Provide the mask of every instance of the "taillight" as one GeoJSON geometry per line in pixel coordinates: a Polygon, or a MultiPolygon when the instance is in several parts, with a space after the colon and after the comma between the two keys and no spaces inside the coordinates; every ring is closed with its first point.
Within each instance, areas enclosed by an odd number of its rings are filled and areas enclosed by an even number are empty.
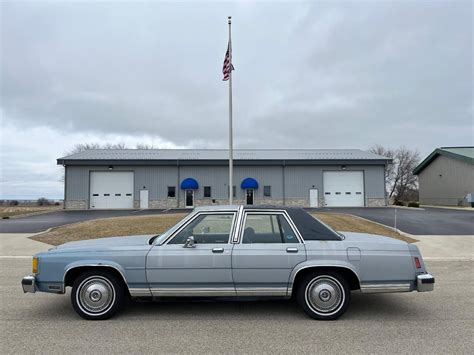
{"type": "Polygon", "coordinates": [[[414,261],[416,269],[421,269],[421,263],[419,257],[414,257],[414,261]]]}

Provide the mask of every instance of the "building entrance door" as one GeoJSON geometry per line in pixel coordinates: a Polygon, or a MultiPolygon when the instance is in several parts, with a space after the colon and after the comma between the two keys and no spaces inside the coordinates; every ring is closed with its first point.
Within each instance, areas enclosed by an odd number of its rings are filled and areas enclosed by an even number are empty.
{"type": "Polygon", "coordinates": [[[246,192],[246,204],[249,205],[253,205],[254,203],[254,189],[247,189],[246,192]]]}

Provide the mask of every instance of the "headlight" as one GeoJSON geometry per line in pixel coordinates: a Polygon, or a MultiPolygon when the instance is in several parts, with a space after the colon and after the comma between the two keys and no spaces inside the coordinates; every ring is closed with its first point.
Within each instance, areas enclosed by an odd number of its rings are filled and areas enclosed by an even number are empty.
{"type": "Polygon", "coordinates": [[[38,271],[38,259],[37,257],[33,257],[32,262],[32,273],[36,274],[38,271]]]}

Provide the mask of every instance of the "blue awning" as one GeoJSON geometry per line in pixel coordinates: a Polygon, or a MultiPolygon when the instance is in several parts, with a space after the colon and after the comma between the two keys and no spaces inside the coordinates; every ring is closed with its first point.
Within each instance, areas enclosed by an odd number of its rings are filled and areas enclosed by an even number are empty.
{"type": "Polygon", "coordinates": [[[181,183],[181,189],[198,189],[199,186],[197,181],[195,179],[191,178],[185,178],[181,183]]]}
{"type": "Polygon", "coordinates": [[[242,181],[241,186],[242,189],[258,189],[258,182],[253,178],[247,177],[249,178],[246,178],[242,181]]]}

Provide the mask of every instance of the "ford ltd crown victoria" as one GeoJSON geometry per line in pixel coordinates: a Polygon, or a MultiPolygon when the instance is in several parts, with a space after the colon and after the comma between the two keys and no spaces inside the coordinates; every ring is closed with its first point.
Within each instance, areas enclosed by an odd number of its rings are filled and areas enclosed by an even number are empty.
{"type": "Polygon", "coordinates": [[[128,298],[148,298],[158,300],[167,297],[269,297],[296,298],[301,307],[310,317],[320,320],[334,320],[346,311],[350,302],[351,291],[359,290],[363,293],[433,291],[435,278],[427,272],[419,249],[413,244],[386,237],[367,234],[335,231],[300,208],[272,207],[216,206],[197,208],[165,233],[155,236],[138,236],[105,238],[67,243],[33,256],[33,274],[22,279],[23,292],[44,292],[64,294],[67,287],[72,287],[71,299],[74,310],[83,318],[93,320],[107,319],[117,313],[128,298]]]}

